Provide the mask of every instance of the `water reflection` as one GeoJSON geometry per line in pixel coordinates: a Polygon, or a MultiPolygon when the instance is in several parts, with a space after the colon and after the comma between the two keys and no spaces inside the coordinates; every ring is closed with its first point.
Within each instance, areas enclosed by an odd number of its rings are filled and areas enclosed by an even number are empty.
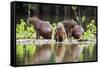
{"type": "Polygon", "coordinates": [[[55,62],[58,63],[62,62],[63,59],[66,51],[66,46],[61,43],[57,43],[56,45],[55,43],[55,50],[54,48],[55,56],[55,62]]]}
{"type": "Polygon", "coordinates": [[[80,54],[82,50],[83,49],[79,47],[79,44],[71,44],[73,45],[66,46],[66,50],[64,59],[65,61],[63,62],[74,62],[79,60],[80,54]]]}
{"type": "Polygon", "coordinates": [[[37,50],[35,55],[33,59],[33,63],[36,64],[44,63],[50,60],[51,55],[52,53],[52,49],[50,44],[46,44],[38,47],[38,44],[37,46],[37,50]]]}
{"type": "Polygon", "coordinates": [[[20,51],[16,51],[18,52],[16,56],[16,64],[19,65],[23,65],[36,64],[40,64],[53,63],[57,63],[68,62],[72,62],[87,61],[95,61],[96,59],[96,44],[86,44],[88,45],[84,44],[86,45],[82,44],[69,44],[58,43],[54,44],[45,44],[41,45],[37,44],[39,45],[34,44],[30,45],[17,45],[17,49],[15,50],[18,50],[18,46],[20,46],[20,51]],[[24,49],[21,49],[22,48],[24,49]],[[21,51],[23,52],[20,52],[21,51]]]}

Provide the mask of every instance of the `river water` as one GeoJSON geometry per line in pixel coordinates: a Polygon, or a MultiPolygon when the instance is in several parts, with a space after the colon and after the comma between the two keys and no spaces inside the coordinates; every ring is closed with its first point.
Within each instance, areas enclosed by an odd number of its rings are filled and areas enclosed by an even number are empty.
{"type": "Polygon", "coordinates": [[[60,43],[56,43],[52,44],[54,43],[49,44],[51,43],[47,44],[38,44],[32,43],[34,44],[26,45],[16,45],[16,65],[27,65],[38,64],[42,64],[57,63],[61,63],[76,62],[91,61],[96,61],[97,59],[97,48],[96,50],[97,46],[96,43],[74,43],[68,44],[60,43]]]}

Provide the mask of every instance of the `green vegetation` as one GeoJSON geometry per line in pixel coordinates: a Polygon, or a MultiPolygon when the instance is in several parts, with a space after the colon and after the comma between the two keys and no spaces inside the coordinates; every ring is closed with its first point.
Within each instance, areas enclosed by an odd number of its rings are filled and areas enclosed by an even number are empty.
{"type": "Polygon", "coordinates": [[[16,54],[19,58],[23,58],[24,56],[24,49],[23,45],[17,45],[16,48],[16,54]]]}
{"type": "Polygon", "coordinates": [[[19,64],[24,64],[27,60],[25,59],[29,57],[30,58],[31,58],[35,55],[36,51],[36,45],[35,44],[27,45],[28,46],[24,45],[19,45],[21,44],[17,45],[16,46],[16,61],[17,59],[16,63],[19,64]]]}
{"type": "Polygon", "coordinates": [[[84,33],[83,38],[88,40],[89,39],[96,39],[96,30],[95,21],[94,20],[90,20],[92,21],[86,26],[87,28],[85,29],[87,29],[84,33]]]}
{"type": "MultiPolygon", "coordinates": [[[[29,25],[27,25],[26,22],[25,23],[23,19],[20,19],[20,24],[17,24],[16,27],[16,38],[19,39],[32,39],[33,38],[34,40],[36,33],[34,27],[35,26],[29,25]]],[[[16,46],[16,57],[17,55],[16,59],[19,60],[19,59],[21,60],[16,63],[20,63],[18,62],[23,63],[25,59],[25,57],[30,57],[34,56],[36,49],[36,45],[35,44],[27,45],[28,46],[19,44],[17,45],[16,46]],[[27,56],[26,54],[27,52],[27,56]]]]}
{"type": "Polygon", "coordinates": [[[24,38],[28,39],[26,38],[30,39],[35,38],[36,33],[34,27],[35,26],[29,25],[29,27],[26,23],[26,21],[25,23],[23,19],[20,19],[20,24],[17,24],[16,27],[16,38],[19,39],[26,39],[24,38]]]}
{"type": "Polygon", "coordinates": [[[36,45],[34,44],[30,44],[32,45],[29,45],[26,47],[28,54],[29,57],[33,57],[34,53],[35,55],[36,49],[36,45]]]}

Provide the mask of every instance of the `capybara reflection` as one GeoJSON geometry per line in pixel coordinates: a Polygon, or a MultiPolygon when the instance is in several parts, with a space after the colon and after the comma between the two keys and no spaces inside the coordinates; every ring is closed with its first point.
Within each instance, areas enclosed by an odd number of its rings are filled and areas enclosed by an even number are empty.
{"type": "Polygon", "coordinates": [[[52,31],[51,24],[50,26],[49,21],[43,21],[38,18],[39,17],[34,16],[29,18],[28,19],[29,23],[34,25],[37,35],[37,38],[40,38],[41,35],[44,39],[51,39],[52,31]]]}
{"type": "Polygon", "coordinates": [[[80,55],[82,51],[82,50],[79,46],[78,44],[72,44],[68,45],[67,43],[67,45],[61,44],[56,44],[55,49],[55,59],[56,63],[69,62],[74,62],[79,60],[80,55]]]}
{"type": "Polygon", "coordinates": [[[73,28],[72,32],[72,36],[76,39],[80,39],[80,38],[84,32],[84,30],[81,26],[77,25],[73,28]]]}
{"type": "Polygon", "coordinates": [[[37,48],[36,53],[33,58],[33,63],[36,64],[40,64],[43,63],[41,64],[49,62],[50,58],[51,58],[52,50],[51,45],[49,44],[45,44],[41,46],[38,45],[37,48]]]}
{"type": "Polygon", "coordinates": [[[57,25],[57,27],[55,33],[55,40],[58,42],[62,42],[65,38],[66,40],[67,36],[63,25],[62,22],[59,22],[57,25]]]}
{"type": "Polygon", "coordinates": [[[63,60],[66,50],[66,46],[61,43],[57,43],[56,45],[55,43],[55,61],[56,63],[60,63],[64,61],[63,60]]]}
{"type": "Polygon", "coordinates": [[[75,21],[72,19],[64,19],[66,20],[62,21],[66,32],[68,37],[71,36],[72,30],[77,24],[76,21],[75,21]]]}
{"type": "Polygon", "coordinates": [[[66,45],[66,50],[64,58],[64,62],[72,62],[79,61],[80,53],[81,55],[82,50],[78,44],[72,44],[70,45],[66,45]]]}

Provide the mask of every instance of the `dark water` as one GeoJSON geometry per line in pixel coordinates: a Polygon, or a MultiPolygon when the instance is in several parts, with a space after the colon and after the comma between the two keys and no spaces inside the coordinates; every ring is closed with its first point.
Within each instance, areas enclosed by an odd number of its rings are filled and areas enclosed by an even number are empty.
{"type": "Polygon", "coordinates": [[[25,45],[17,45],[16,48],[17,48],[16,51],[17,52],[16,55],[16,65],[24,65],[35,64],[39,64],[54,63],[58,63],[69,62],[73,62],[88,61],[95,61],[96,59],[96,45],[95,43],[81,44],[69,44],[58,43],[54,44],[46,44],[38,45],[40,44],[35,45],[37,44],[25,45]]]}

